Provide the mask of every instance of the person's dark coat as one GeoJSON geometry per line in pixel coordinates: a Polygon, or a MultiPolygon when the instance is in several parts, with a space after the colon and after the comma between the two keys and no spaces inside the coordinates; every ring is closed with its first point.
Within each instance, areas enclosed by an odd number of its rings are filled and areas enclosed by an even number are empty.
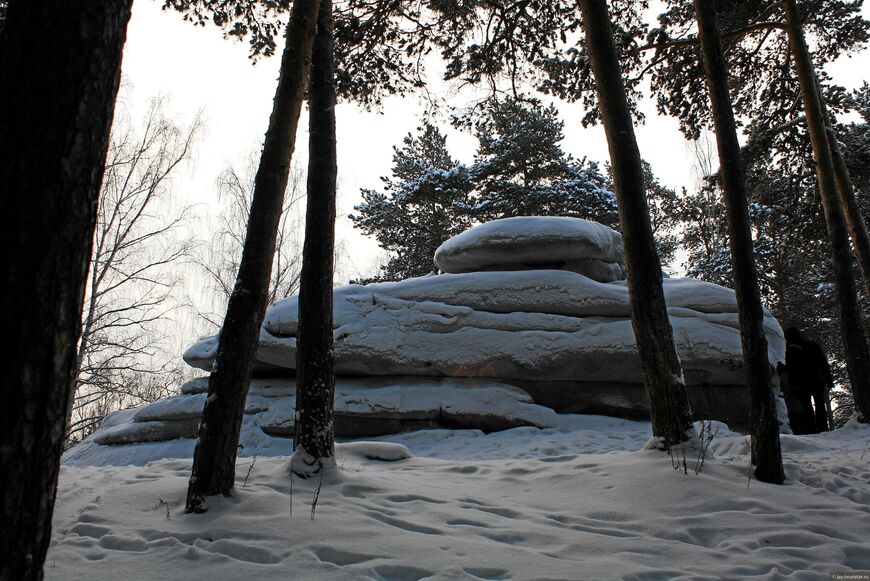
{"type": "Polygon", "coordinates": [[[804,339],[796,328],[792,327],[787,330],[785,334],[787,344],[785,366],[788,373],[788,382],[790,390],[790,397],[798,402],[795,413],[799,419],[797,426],[791,425],[795,433],[816,433],[828,430],[827,413],[827,390],[833,383],[830,366],[821,348],[817,343],[804,339]]]}

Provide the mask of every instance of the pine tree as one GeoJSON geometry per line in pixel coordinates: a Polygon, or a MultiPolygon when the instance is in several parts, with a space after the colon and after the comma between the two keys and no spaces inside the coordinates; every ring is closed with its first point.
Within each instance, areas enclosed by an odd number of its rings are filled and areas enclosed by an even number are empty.
{"type": "MultiPolygon", "coordinates": [[[[651,227],[656,243],[657,252],[663,265],[670,264],[675,260],[677,250],[679,246],[678,228],[681,224],[681,200],[676,191],[662,184],[647,161],[642,160],[645,190],[650,216],[651,227]]],[[[612,168],[608,162],[606,166],[607,174],[606,188],[609,192],[614,190],[612,168]]]]}
{"type": "Polygon", "coordinates": [[[817,88],[822,109],[826,132],[834,169],[834,173],[838,196],[842,207],[855,253],[862,275],[865,292],[870,293],[870,237],[861,207],[856,195],[849,168],[839,141],[836,129],[823,97],[821,89],[817,88]]]}
{"type": "Polygon", "coordinates": [[[514,99],[490,99],[483,117],[477,124],[478,149],[472,172],[476,192],[474,205],[469,208],[469,213],[478,220],[485,221],[516,216],[533,216],[566,215],[590,219],[615,227],[618,223],[618,213],[614,196],[606,187],[606,180],[595,164],[582,160],[578,161],[565,154],[559,144],[563,139],[563,125],[554,106],[545,107],[535,101],[526,102],[514,99]]]}
{"type": "Polygon", "coordinates": [[[654,436],[661,438],[666,448],[685,440],[691,427],[690,412],[681,365],[675,347],[662,286],[662,272],[653,237],[646,200],[642,164],[634,132],[628,100],[624,89],[606,2],[602,0],[582,0],[580,4],[587,46],[598,94],[598,101],[609,147],[625,249],[631,318],[639,353],[654,436]]]}
{"type": "MultiPolygon", "coordinates": [[[[797,83],[790,73],[788,61],[789,50],[784,13],[779,0],[734,1],[717,3],[721,34],[727,45],[727,62],[732,81],[732,100],[736,117],[745,121],[751,136],[777,129],[789,140],[776,142],[786,151],[805,138],[796,126],[787,124],[796,116],[795,103],[798,93],[797,83]]],[[[667,0],[664,11],[658,15],[658,26],[649,31],[646,43],[632,48],[635,55],[654,53],[649,59],[639,59],[630,63],[634,72],[647,71],[660,113],[672,115],[679,120],[682,131],[690,138],[695,138],[711,122],[692,0],[667,0]]],[[[861,48],[870,36],[870,24],[861,14],[862,0],[827,0],[823,2],[800,0],[801,7],[808,16],[808,30],[816,44],[816,55],[819,66],[861,48]]],[[[827,86],[829,105],[837,112],[844,103],[844,91],[837,87],[827,86]]],[[[822,73],[819,78],[826,86],[829,79],[822,73]]]]}
{"type": "Polygon", "coordinates": [[[750,420],[752,459],[756,466],[755,474],[761,482],[780,484],[784,481],[777,414],[770,379],[771,369],[763,323],[764,314],[759,291],[753,251],[748,205],[738,138],[728,86],[728,74],[716,19],[716,9],[712,0],[695,0],[695,9],[718,146],[721,176],[726,206],[745,374],[750,393],[750,420]]]}
{"type": "Polygon", "coordinates": [[[321,0],[317,21],[317,32],[313,43],[311,78],[309,93],[309,137],[308,199],[299,300],[299,320],[297,338],[297,381],[293,471],[306,477],[323,469],[334,456],[334,429],[333,420],[335,377],[335,355],[333,345],[333,281],[337,171],[335,107],[336,101],[332,0],[321,0]]]}
{"type": "MultiPolygon", "coordinates": [[[[824,255],[827,233],[817,225],[824,222],[815,181],[808,179],[817,170],[808,144],[805,114],[801,116],[798,80],[792,69],[783,3],[776,0],[755,2],[718,3],[720,26],[727,50],[734,109],[749,138],[743,153],[756,255],[762,294],[778,318],[787,325],[795,324],[809,330],[834,355],[837,368],[847,359],[836,323],[839,299],[835,297],[830,257],[824,255]]],[[[656,52],[647,61],[660,112],[675,114],[687,136],[696,136],[709,122],[694,15],[690,0],[669,0],[656,28],[650,32],[646,44],[635,47],[635,53],[656,52]]],[[[797,3],[806,15],[806,27],[814,41],[815,57],[823,64],[864,45],[870,36],[870,23],[861,15],[861,2],[854,0],[802,1],[797,3]]],[[[700,198],[685,200],[686,240],[691,243],[689,274],[731,286],[733,274],[724,228],[713,226],[713,237],[692,241],[689,231],[698,223],[690,218],[703,216],[704,203],[700,198]]],[[[822,99],[829,105],[832,116],[853,106],[844,89],[831,84],[823,70],[818,71],[822,99]]],[[[645,70],[643,58],[633,64],[633,71],[645,70]]],[[[852,153],[843,149],[844,160],[852,153]]]]}
{"type": "MultiPolygon", "coordinates": [[[[334,11],[334,42],[337,66],[335,82],[337,96],[370,108],[380,106],[386,96],[405,95],[422,87],[423,59],[443,36],[443,28],[463,27],[462,23],[443,20],[436,24],[427,20],[433,13],[426,8],[446,9],[460,19],[461,6],[424,5],[420,3],[392,0],[344,0],[334,11]]],[[[186,20],[198,25],[213,23],[222,29],[226,36],[249,41],[251,60],[274,55],[277,48],[276,38],[281,37],[282,23],[294,3],[284,0],[162,0],[163,8],[181,12],[186,20]]]]}
{"type": "Polygon", "coordinates": [[[656,242],[657,251],[663,264],[669,264],[673,262],[676,256],[678,245],[676,230],[679,222],[678,213],[679,196],[675,190],[662,184],[653,171],[651,164],[642,159],[643,172],[652,229],[656,242]]]}
{"type": "MultiPolygon", "coordinates": [[[[839,310],[833,277],[830,247],[814,173],[786,173],[776,170],[778,163],[772,159],[772,151],[751,158],[745,169],[750,221],[753,234],[753,248],[762,300],[784,328],[795,326],[820,345],[830,357],[836,382],[840,385],[848,385],[843,344],[839,324],[839,310]]],[[[700,191],[681,196],[679,201],[680,245],[687,253],[685,265],[688,276],[733,288],[735,284],[727,229],[726,210],[721,200],[719,180],[715,174],[700,191]]],[[[845,138],[844,149],[857,188],[862,192],[870,191],[862,180],[861,168],[866,162],[866,150],[861,145],[870,133],[856,127],[838,127],[838,134],[845,138]]],[[[850,416],[851,395],[836,390],[835,395],[841,402],[842,419],[850,416]]],[[[870,313],[870,303],[861,295],[859,312],[870,313]]],[[[862,194],[865,211],[870,209],[870,196],[862,194]]],[[[803,153],[811,158],[808,145],[803,153]]]]}
{"type": "MultiPolygon", "coordinates": [[[[800,102],[798,81],[791,72],[786,20],[781,1],[762,0],[755,2],[720,3],[718,8],[723,36],[727,43],[728,66],[732,79],[733,103],[736,114],[746,125],[753,156],[772,150],[777,153],[773,158],[780,172],[801,173],[815,170],[807,164],[802,143],[806,141],[805,117],[800,117],[795,105],[800,102]]],[[[681,128],[688,137],[695,137],[709,123],[698,42],[693,29],[695,25],[690,0],[669,0],[659,18],[659,26],[649,33],[647,43],[635,49],[637,53],[656,51],[652,59],[633,62],[633,71],[649,72],[660,112],[672,114],[680,120],[681,128]]],[[[870,38],[870,22],[862,17],[860,0],[835,0],[820,2],[802,0],[796,4],[806,16],[806,25],[814,40],[816,57],[821,65],[862,47],[870,38]]],[[[835,181],[856,253],[865,276],[865,289],[870,293],[870,236],[852,189],[847,167],[834,139],[829,139],[835,168],[835,181]]],[[[832,115],[848,108],[850,104],[844,89],[831,84],[823,70],[818,70],[822,106],[829,105],[832,115]]]]}
{"type": "Polygon", "coordinates": [[[863,204],[862,211],[866,216],[867,208],[870,203],[870,84],[865,82],[862,87],[854,91],[850,97],[852,109],[862,116],[863,121],[836,126],[836,132],[842,153],[855,189],[858,201],[863,204]]]}
{"type": "Polygon", "coordinates": [[[74,384],[85,284],[97,213],[97,204],[120,77],[122,52],[131,11],[132,0],[61,0],[33,2],[12,0],[0,36],[0,237],[4,282],[0,290],[0,383],[3,387],[0,414],[0,579],[26,581],[43,579],[43,565],[51,537],[52,517],[69,405],[74,384]]]}
{"type": "Polygon", "coordinates": [[[870,351],[857,302],[856,292],[851,265],[848,230],[838,196],[834,163],[826,127],[824,111],[812,62],[804,36],[799,13],[794,0],[783,0],[788,26],[789,39],[800,83],[801,93],[814,155],[821,196],[832,252],[835,281],[840,309],[840,320],[845,350],[847,369],[856,406],[864,421],[870,421],[870,351]]]}
{"type": "Polygon", "coordinates": [[[214,366],[209,379],[209,395],[204,407],[188,490],[186,512],[206,511],[205,496],[220,494],[228,495],[234,486],[235,466],[243,412],[264,314],[279,223],[304,92],[307,82],[319,0],[297,0],[293,6],[287,27],[286,42],[272,113],[255,182],[255,188],[238,276],[228,305],[214,366]]]}
{"type": "Polygon", "coordinates": [[[380,246],[392,254],[381,275],[374,280],[397,280],[424,275],[435,271],[433,259],[436,250],[444,240],[465,230],[472,224],[471,220],[461,208],[469,204],[472,185],[468,168],[451,157],[446,147],[446,138],[437,127],[425,122],[416,136],[409,134],[404,138],[402,147],[394,147],[392,178],[383,178],[384,192],[365,189],[361,191],[363,203],[354,208],[357,213],[349,216],[357,228],[376,238],[380,246]]]}

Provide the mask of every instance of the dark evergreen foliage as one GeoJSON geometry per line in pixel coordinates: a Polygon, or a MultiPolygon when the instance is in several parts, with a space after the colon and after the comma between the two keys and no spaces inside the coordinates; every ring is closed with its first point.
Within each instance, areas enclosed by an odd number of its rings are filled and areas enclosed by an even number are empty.
{"type": "MultiPolygon", "coordinates": [[[[451,45],[449,30],[465,30],[462,15],[474,10],[477,2],[430,2],[432,10],[417,3],[400,0],[348,0],[334,6],[334,34],[336,62],[342,65],[336,69],[336,90],[339,97],[370,106],[377,106],[385,96],[398,94],[402,95],[423,85],[423,59],[434,47],[441,51],[451,45]]],[[[201,26],[211,21],[222,29],[227,36],[248,40],[252,59],[274,54],[282,15],[292,4],[287,0],[163,0],[163,8],[182,12],[184,19],[201,26]]]]}
{"type": "MultiPolygon", "coordinates": [[[[825,352],[831,355],[835,376],[840,384],[846,383],[843,345],[840,334],[827,234],[814,174],[807,172],[789,175],[768,169],[774,165],[769,152],[745,167],[754,252],[763,302],[784,327],[795,326],[822,345],[825,352]]],[[[681,196],[678,207],[681,226],[679,244],[687,253],[685,265],[688,276],[733,287],[733,277],[724,209],[715,177],[702,190],[681,196]]],[[[860,147],[847,148],[859,200],[865,211],[870,211],[870,189],[861,179],[862,156],[860,147]]],[[[846,142],[859,144],[870,137],[870,127],[864,123],[838,127],[838,133],[846,142]]],[[[870,302],[861,295],[861,313],[870,313],[870,302]]]]}
{"type": "MultiPolygon", "coordinates": [[[[741,0],[718,3],[722,36],[724,40],[735,114],[747,123],[752,134],[758,134],[789,121],[800,113],[797,83],[789,63],[784,13],[778,0],[741,0]]],[[[683,132],[690,138],[696,138],[703,127],[710,127],[711,118],[705,92],[703,67],[700,55],[692,0],[666,0],[665,9],[658,17],[658,26],[648,33],[647,42],[638,48],[638,52],[653,52],[651,59],[640,59],[637,71],[648,70],[659,112],[679,118],[683,132]]],[[[801,11],[807,15],[806,25],[816,44],[815,56],[819,67],[842,55],[861,48],[870,38],[870,23],[861,16],[862,0],[835,0],[829,1],[801,0],[801,11]]],[[[829,87],[826,93],[829,106],[839,111],[846,95],[841,88],[829,87]]],[[[798,134],[792,127],[787,133],[791,146],[798,134]]],[[[826,85],[828,79],[823,74],[819,79],[826,85]]]]}
{"type": "MultiPolygon", "coordinates": [[[[679,245],[678,230],[682,225],[681,202],[685,197],[685,191],[682,198],[675,190],[662,184],[647,161],[642,160],[643,174],[651,225],[661,263],[665,266],[674,262],[679,245]]],[[[607,174],[606,190],[613,191],[613,181],[612,168],[611,164],[606,164],[607,174]]]]}
{"type": "Polygon", "coordinates": [[[850,101],[853,110],[862,116],[863,122],[837,126],[836,131],[845,160],[856,191],[856,196],[859,202],[863,204],[864,215],[867,215],[867,203],[870,196],[870,86],[865,82],[862,87],[852,93],[850,101]]]}
{"type": "Polygon", "coordinates": [[[163,0],[163,10],[171,9],[182,13],[185,20],[203,27],[207,22],[211,22],[224,30],[227,36],[243,39],[248,38],[252,57],[274,55],[276,48],[275,36],[281,31],[279,15],[289,10],[290,2],[286,0],[163,0]]]}
{"type": "Polygon", "coordinates": [[[565,154],[561,147],[563,125],[554,106],[543,107],[539,102],[526,102],[510,99],[502,100],[492,99],[487,104],[484,115],[477,125],[478,148],[472,173],[475,189],[474,204],[467,208],[470,215],[481,221],[528,215],[564,215],[592,219],[613,227],[618,227],[618,213],[615,200],[596,164],[583,160],[576,160],[565,154]]]}
{"type": "MultiPolygon", "coordinates": [[[[778,263],[784,253],[791,255],[797,253],[796,238],[802,232],[793,228],[798,221],[812,222],[812,216],[819,217],[817,204],[805,198],[799,184],[793,177],[767,173],[761,164],[746,166],[746,180],[749,199],[749,212],[753,238],[753,252],[758,265],[759,284],[766,303],[770,305],[776,304],[778,263]]],[[[716,176],[712,176],[705,185],[696,192],[684,192],[677,201],[676,209],[680,227],[679,244],[686,254],[685,268],[688,276],[731,287],[733,283],[733,270],[728,238],[725,206],[721,199],[720,183],[716,176]]],[[[823,228],[817,234],[823,234],[823,228]]]]}
{"type": "Polygon", "coordinates": [[[730,254],[728,250],[726,225],[724,220],[725,210],[715,183],[708,183],[695,192],[687,192],[680,198],[678,208],[681,227],[679,243],[686,256],[686,260],[683,265],[689,278],[696,278],[732,287],[730,254]]]}
{"type": "MultiPolygon", "coordinates": [[[[813,181],[814,165],[808,142],[805,119],[800,113],[800,97],[797,78],[790,65],[788,41],[784,31],[785,19],[780,3],[771,0],[722,3],[718,6],[735,112],[745,125],[750,140],[744,150],[744,162],[761,181],[782,180],[765,176],[793,176],[798,181],[787,188],[793,194],[794,188],[805,189],[804,180],[813,181]]],[[[711,122],[703,90],[702,71],[692,4],[690,0],[668,0],[665,11],[659,16],[659,26],[650,32],[647,43],[638,50],[655,53],[647,65],[660,112],[678,117],[685,135],[696,137],[711,122]]],[[[863,47],[870,36],[870,23],[860,16],[860,2],[839,0],[834,2],[800,2],[801,9],[807,13],[806,25],[815,42],[816,58],[822,63],[863,47]]],[[[719,272],[717,283],[727,279],[729,259],[721,244],[714,248],[687,235],[683,239],[691,246],[689,274],[719,272]],[[702,246],[704,253],[693,252],[702,246]]],[[[826,100],[832,112],[842,111],[854,103],[841,87],[830,85],[824,73],[820,73],[826,100]]],[[[756,200],[750,207],[754,224],[765,220],[782,221],[776,214],[768,215],[778,205],[756,200]]],[[[754,248],[764,261],[773,250],[771,244],[775,237],[766,231],[766,240],[758,230],[754,248]]],[[[688,201],[685,209],[690,225],[697,225],[697,207],[691,208],[696,199],[688,201]]],[[[717,214],[712,204],[707,204],[709,216],[717,214]]],[[[794,218],[793,205],[784,210],[794,218]]],[[[748,184],[752,191],[754,178],[750,176],[748,184]]],[[[808,204],[801,202],[800,207],[806,209],[808,204]]]]}
{"type": "Polygon", "coordinates": [[[424,123],[417,136],[406,135],[402,148],[394,148],[393,178],[384,178],[384,191],[362,190],[363,202],[350,217],[363,232],[374,237],[391,255],[380,276],[362,281],[395,280],[428,274],[435,269],[433,258],[436,249],[445,239],[460,233],[475,223],[508,217],[528,215],[562,215],[591,219],[618,228],[618,215],[615,198],[595,163],[566,156],[559,143],[562,139],[562,124],[554,107],[513,100],[491,100],[476,124],[479,145],[474,164],[469,167],[452,159],[446,147],[446,137],[432,123],[424,123]]]}
{"type": "MultiPolygon", "coordinates": [[[[425,87],[427,57],[436,52],[446,64],[442,78],[462,84],[484,85],[493,93],[507,93],[515,99],[522,94],[524,85],[572,101],[582,101],[585,124],[595,123],[599,116],[588,57],[580,32],[580,13],[572,0],[485,2],[474,0],[430,0],[421,3],[398,0],[345,0],[334,7],[337,70],[336,79],[338,97],[377,107],[385,96],[403,94],[425,87]]],[[[281,13],[289,8],[288,0],[163,0],[163,7],[184,13],[184,18],[200,25],[213,21],[229,36],[248,39],[252,57],[274,54],[281,13]]],[[[637,49],[648,28],[641,16],[649,0],[614,0],[612,24],[623,73],[640,67],[644,56],[637,49]]],[[[640,95],[637,87],[643,76],[624,75],[633,113],[641,118],[634,105],[640,95]]]]}
{"type": "MultiPolygon", "coordinates": [[[[801,100],[796,73],[792,70],[781,2],[766,1],[721,3],[722,29],[735,109],[750,136],[743,157],[746,167],[754,252],[759,264],[759,280],[764,299],[781,321],[796,324],[824,342],[838,363],[835,367],[843,379],[844,349],[836,322],[837,304],[827,239],[805,119],[800,110],[801,100]]],[[[695,137],[709,122],[700,73],[701,63],[691,2],[684,0],[669,0],[666,11],[658,18],[660,26],[649,34],[648,43],[639,50],[655,53],[649,65],[660,111],[678,116],[684,133],[695,137]]],[[[726,285],[733,284],[727,235],[718,220],[724,208],[716,199],[717,176],[712,176],[709,189],[682,200],[683,243],[689,253],[688,274],[726,285]]],[[[860,14],[860,1],[798,2],[808,32],[813,38],[817,62],[824,63],[866,45],[870,25],[860,14]]],[[[833,113],[858,107],[858,99],[847,95],[841,87],[832,86],[822,71],[820,76],[825,100],[833,113]]],[[[854,148],[842,147],[849,168],[860,168],[860,136],[840,136],[841,143],[851,139],[854,148]]]]}
{"type": "Polygon", "coordinates": [[[379,277],[360,282],[371,282],[377,280],[396,280],[428,274],[435,270],[433,258],[436,249],[446,239],[462,232],[471,225],[471,220],[459,207],[469,204],[472,186],[469,169],[451,158],[446,146],[446,137],[432,124],[424,123],[417,136],[409,134],[403,139],[403,147],[394,147],[392,178],[383,177],[384,192],[362,189],[363,203],[354,208],[357,213],[350,216],[356,226],[366,234],[375,237],[381,247],[392,254],[379,277]]]}

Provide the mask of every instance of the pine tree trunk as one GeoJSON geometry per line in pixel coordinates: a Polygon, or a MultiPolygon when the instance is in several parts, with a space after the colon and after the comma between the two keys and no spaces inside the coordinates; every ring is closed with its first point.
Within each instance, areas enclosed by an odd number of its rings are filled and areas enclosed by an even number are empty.
{"type": "Polygon", "coordinates": [[[294,449],[304,461],[312,464],[302,474],[322,468],[322,460],[334,456],[334,433],[333,420],[335,373],[333,339],[333,297],[334,229],[336,213],[336,180],[335,71],[333,37],[332,0],[321,0],[313,51],[309,104],[309,156],[306,227],[299,295],[299,321],[297,337],[297,392],[294,449]]]}
{"type": "Polygon", "coordinates": [[[589,55],[595,79],[599,106],[608,142],[625,251],[632,324],[638,347],[654,436],[663,438],[666,446],[685,440],[691,427],[690,412],[680,363],[675,349],[662,286],[662,271],[653,236],[645,193],[642,165],[614,44],[606,0],[582,0],[580,4],[589,55]]]}
{"type": "Polygon", "coordinates": [[[257,174],[242,256],[234,289],[229,299],[225,320],[221,331],[216,359],[209,380],[209,393],[203,412],[188,491],[186,512],[201,512],[205,510],[204,497],[219,494],[228,495],[234,486],[235,466],[243,412],[269,291],[269,283],[279,224],[301,108],[310,67],[310,58],[319,0],[296,0],[293,4],[286,33],[286,43],[282,58],[277,90],[257,174]]]}
{"type": "Polygon", "coordinates": [[[65,0],[34,2],[12,2],[0,40],[0,248],[4,280],[0,292],[0,377],[3,393],[0,408],[0,500],[0,580],[41,580],[48,545],[70,394],[73,387],[82,304],[109,135],[119,82],[122,52],[132,0],[65,0]]]}
{"type": "Polygon", "coordinates": [[[870,296],[870,238],[862,212],[856,198],[854,187],[834,130],[829,126],[827,130],[828,139],[831,146],[832,160],[834,165],[835,179],[840,200],[844,213],[855,252],[862,274],[865,292],[870,296]]]}
{"type": "Polygon", "coordinates": [[[746,381],[750,391],[750,420],[752,460],[756,467],[755,473],[759,481],[780,484],[784,481],[780,443],[779,426],[770,379],[771,369],[768,357],[768,348],[763,326],[763,313],[754,258],[747,198],[740,149],[728,84],[728,74],[717,23],[714,0],[694,0],[698,28],[713,116],[720,162],[720,173],[728,218],[729,235],[746,381]]]}
{"type": "Polygon", "coordinates": [[[808,127],[813,150],[822,203],[832,250],[834,274],[840,312],[841,331],[845,350],[847,370],[857,410],[864,421],[870,421],[870,353],[857,300],[855,284],[852,273],[852,256],[850,250],[848,229],[838,198],[835,171],[825,127],[824,114],[811,58],[805,39],[795,0],[784,0],[783,4],[786,16],[789,39],[799,80],[808,127]]]}
{"type": "Polygon", "coordinates": [[[827,137],[830,148],[835,175],[835,180],[839,197],[856,255],[862,274],[865,292],[870,296],[870,240],[865,221],[855,195],[854,187],[835,132],[822,94],[816,77],[816,89],[822,107],[827,137]]]}

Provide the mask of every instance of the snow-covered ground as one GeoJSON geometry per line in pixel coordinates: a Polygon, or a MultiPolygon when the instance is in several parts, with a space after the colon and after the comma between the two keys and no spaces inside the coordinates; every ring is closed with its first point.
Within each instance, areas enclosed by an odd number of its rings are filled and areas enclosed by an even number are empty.
{"type": "Polygon", "coordinates": [[[191,462],[187,459],[162,460],[141,466],[62,467],[52,543],[46,563],[46,579],[205,579],[209,581],[247,579],[632,579],[829,579],[829,573],[870,570],[870,426],[853,423],[833,433],[811,436],[782,436],[787,478],[785,486],[766,485],[748,478],[747,439],[719,424],[700,475],[693,474],[696,452],[688,453],[688,475],[673,469],[669,456],[644,448],[650,436],[649,424],[602,417],[565,415],[553,429],[520,428],[487,435],[474,431],[431,430],[380,438],[377,443],[351,443],[338,447],[337,467],[321,481],[289,478],[287,456],[241,457],[238,462],[236,495],[214,500],[207,514],[184,515],[183,504],[191,462]],[[313,520],[311,505],[318,485],[321,491],[313,520]]]}

